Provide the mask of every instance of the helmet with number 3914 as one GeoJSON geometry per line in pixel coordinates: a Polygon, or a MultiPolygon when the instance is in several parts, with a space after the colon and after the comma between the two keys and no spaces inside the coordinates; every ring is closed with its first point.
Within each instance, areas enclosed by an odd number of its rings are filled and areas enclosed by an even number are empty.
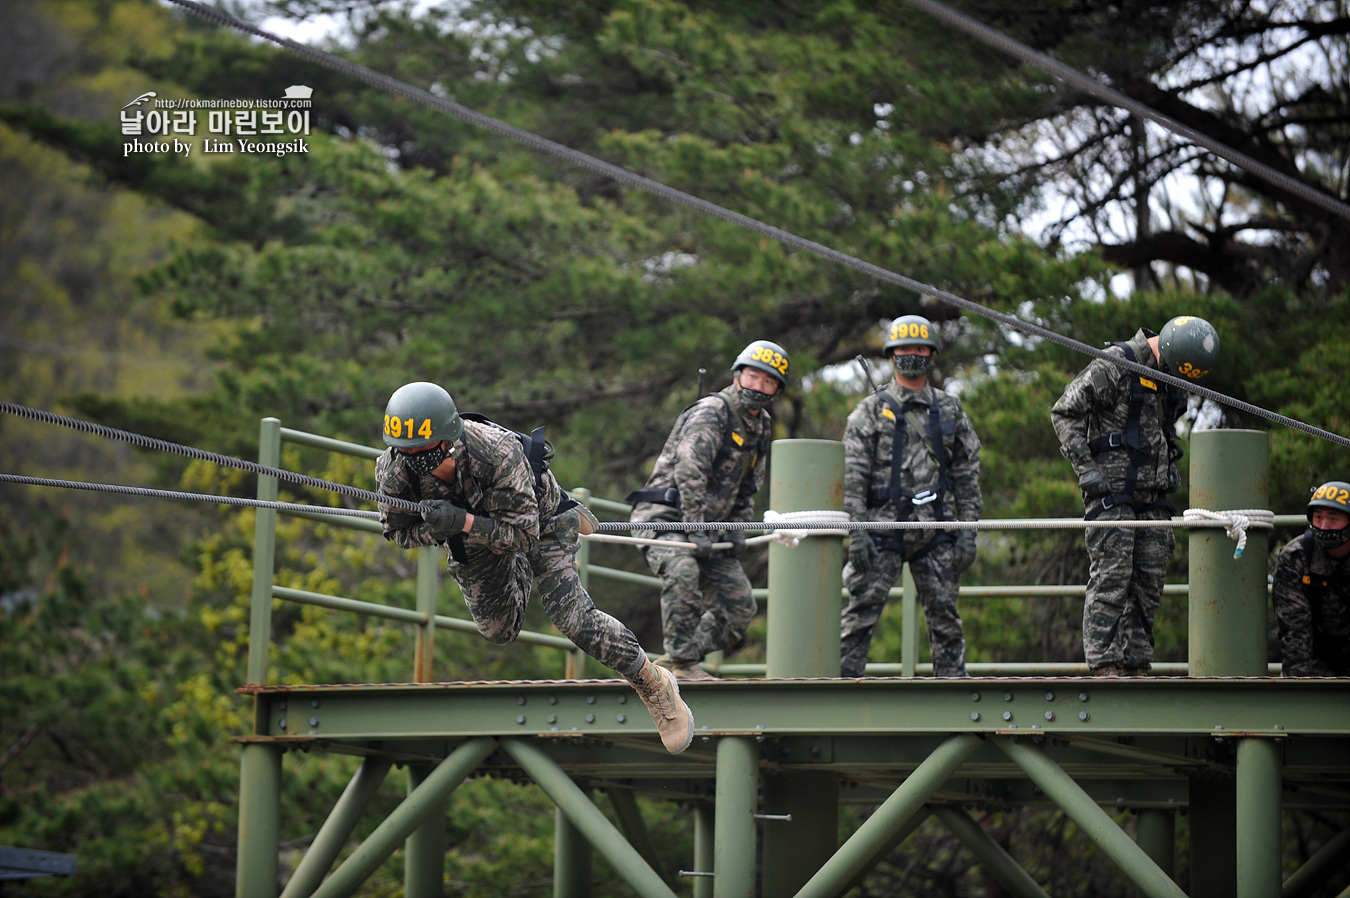
{"type": "Polygon", "coordinates": [[[462,435],[464,428],[463,422],[450,395],[439,385],[427,382],[414,382],[402,386],[391,395],[386,406],[383,428],[383,438],[386,445],[402,449],[421,447],[444,440],[453,442],[462,435]]]}
{"type": "Polygon", "coordinates": [[[1159,354],[1168,371],[1178,376],[1193,380],[1201,379],[1208,374],[1217,362],[1219,350],[1219,337],[1213,326],[1206,320],[1193,316],[1178,316],[1168,321],[1160,331],[1158,344],[1159,354]]]}
{"type": "Polygon", "coordinates": [[[756,340],[745,347],[736,358],[730,370],[735,373],[746,367],[751,367],[765,372],[777,380],[781,388],[786,388],[788,384],[790,365],[789,355],[782,346],[767,340],[756,340]]]}

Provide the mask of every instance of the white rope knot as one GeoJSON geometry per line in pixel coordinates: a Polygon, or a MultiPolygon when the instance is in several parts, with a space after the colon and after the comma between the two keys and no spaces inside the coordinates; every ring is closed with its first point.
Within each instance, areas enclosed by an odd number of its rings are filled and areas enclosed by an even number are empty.
{"type": "Polygon", "coordinates": [[[1211,525],[1223,526],[1227,535],[1236,541],[1234,559],[1241,559],[1247,540],[1247,532],[1248,528],[1274,529],[1274,512],[1264,509],[1240,509],[1217,512],[1196,508],[1184,509],[1183,518],[1187,523],[1200,526],[1211,525]]]}
{"type": "MultiPolygon", "coordinates": [[[[843,511],[825,510],[808,510],[782,513],[769,510],[764,513],[763,520],[767,523],[845,523],[849,521],[848,513],[843,511]]],[[[777,529],[772,538],[782,544],[795,547],[804,539],[810,536],[847,536],[850,532],[846,529],[819,529],[803,530],[777,529]]]]}

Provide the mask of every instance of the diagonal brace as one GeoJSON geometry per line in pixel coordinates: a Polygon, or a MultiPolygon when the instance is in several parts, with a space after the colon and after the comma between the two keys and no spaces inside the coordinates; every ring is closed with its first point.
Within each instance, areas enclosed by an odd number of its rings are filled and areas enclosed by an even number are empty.
{"type": "Polygon", "coordinates": [[[281,898],[309,898],[322,881],[353,831],[361,815],[385,778],[392,764],[390,758],[371,756],[363,760],[284,888],[281,898]]]}
{"type": "Polygon", "coordinates": [[[462,743],[443,760],[405,799],[319,888],[313,892],[313,898],[343,898],[352,894],[407,838],[430,812],[434,812],[454,789],[496,749],[497,743],[491,738],[479,738],[462,743]]]}
{"type": "Polygon", "coordinates": [[[1148,898],[1186,898],[1185,894],[1161,868],[1115,822],[1074,780],[1040,750],[1010,738],[999,737],[993,740],[1028,776],[1118,867],[1148,898]]]}
{"type": "Polygon", "coordinates": [[[797,894],[797,898],[831,898],[842,891],[876,854],[879,847],[888,843],[913,815],[921,811],[925,803],[981,745],[981,738],[973,734],[962,734],[948,739],[938,746],[855,833],[846,841],[797,894]]]}
{"type": "Polygon", "coordinates": [[[626,882],[643,898],[675,898],[675,893],[670,888],[586,795],[550,757],[530,741],[512,738],[501,740],[501,746],[544,791],[557,807],[626,882]]]}
{"type": "Polygon", "coordinates": [[[1018,898],[1050,898],[1047,894],[1022,866],[977,822],[964,812],[954,807],[936,806],[932,812],[978,859],[986,872],[991,875],[1011,893],[1018,898]]]}

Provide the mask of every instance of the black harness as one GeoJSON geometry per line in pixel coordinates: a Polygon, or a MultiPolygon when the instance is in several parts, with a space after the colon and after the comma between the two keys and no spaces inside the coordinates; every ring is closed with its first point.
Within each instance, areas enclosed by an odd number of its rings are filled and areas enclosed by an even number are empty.
{"type": "MultiPolygon", "coordinates": [[[[1091,520],[1105,511],[1118,506],[1129,506],[1139,513],[1163,509],[1175,515],[1175,508],[1166,498],[1140,505],[1135,498],[1135,489],[1140,464],[1154,459],[1155,454],[1144,449],[1140,444],[1139,429],[1141,413],[1148,394],[1162,392],[1162,428],[1168,448],[1169,463],[1173,463],[1184,454],[1176,437],[1174,423],[1180,394],[1168,384],[1160,388],[1151,383],[1146,387],[1143,377],[1131,371],[1129,400],[1125,430],[1108,433],[1089,441],[1088,448],[1095,458],[1108,451],[1124,449],[1129,462],[1123,491],[1104,497],[1087,512],[1084,518],[1091,520]]],[[[1129,361],[1138,362],[1134,352],[1128,343],[1121,342],[1114,345],[1120,347],[1129,361]]]]}
{"type": "Polygon", "coordinates": [[[1311,569],[1316,541],[1310,528],[1300,537],[1306,565],[1302,581],[1313,624],[1313,653],[1316,658],[1338,658],[1337,665],[1343,667],[1350,658],[1350,654],[1345,646],[1329,644],[1327,638],[1316,625],[1322,614],[1329,593],[1335,590],[1342,590],[1346,584],[1346,578],[1338,572],[1326,576],[1314,574],[1311,569]]]}
{"type": "MultiPolygon", "coordinates": [[[[915,507],[936,503],[937,520],[945,520],[945,497],[952,490],[948,479],[944,436],[955,433],[956,421],[943,420],[938,402],[927,406],[927,435],[932,445],[938,468],[937,490],[925,489],[915,493],[905,491],[902,487],[902,466],[908,435],[905,412],[924,408],[923,404],[910,399],[902,406],[890,393],[880,392],[880,400],[895,422],[889,482],[887,486],[873,486],[865,500],[867,508],[876,508],[893,501],[897,511],[896,521],[910,521],[915,507]]],[[[903,545],[903,532],[894,531],[886,534],[873,534],[872,538],[878,549],[899,552],[903,545]]],[[[911,561],[917,560],[944,542],[952,541],[954,537],[946,531],[938,531],[926,544],[910,557],[911,561]]]]}
{"type": "MultiPolygon", "coordinates": [[[[680,499],[677,487],[666,487],[644,486],[629,493],[624,500],[627,504],[634,505],[643,502],[665,505],[676,509],[680,509],[680,499]]],[[[721,399],[725,405],[727,414],[723,440],[714,461],[714,466],[733,451],[745,451],[744,439],[735,432],[735,412],[729,399],[721,393],[708,394],[721,399]]],[[[763,455],[764,445],[769,435],[768,429],[759,443],[754,445],[755,455],[751,462],[750,468],[752,472],[763,455]]],[[[677,420],[677,428],[682,429],[689,413],[699,404],[700,400],[684,408],[677,420]]]]}

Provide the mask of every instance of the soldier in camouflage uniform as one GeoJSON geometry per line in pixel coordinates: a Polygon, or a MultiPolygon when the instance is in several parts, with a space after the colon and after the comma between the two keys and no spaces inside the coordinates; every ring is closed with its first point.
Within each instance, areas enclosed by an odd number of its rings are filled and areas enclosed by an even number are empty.
{"type": "MultiPolygon", "coordinates": [[[[882,349],[891,357],[896,377],[887,386],[863,399],[848,417],[844,437],[845,465],[844,508],[852,521],[978,521],[984,507],[979,482],[979,440],[958,399],[927,382],[933,358],[940,350],[935,327],[924,317],[909,314],[893,321],[882,349]]],[[[977,538],[974,531],[911,530],[853,531],[843,575],[850,597],[841,618],[841,676],[862,677],[873,633],[889,594],[908,560],[925,615],[935,676],[966,677],[963,630],[957,604],[961,573],[975,560],[977,538]]]]}
{"type": "MultiPolygon", "coordinates": [[[[762,484],[773,422],[766,408],[788,381],[789,358],[782,346],[763,340],[750,343],[733,363],[734,383],[687,408],[677,419],[644,487],[630,494],[633,522],[730,522],[751,520],[753,496],[762,484]]],[[[709,652],[739,647],[757,609],[749,581],[739,560],[745,549],[745,532],[733,529],[721,535],[731,548],[715,549],[712,531],[641,531],[636,533],[680,548],[647,547],[642,551],[650,568],[662,581],[661,604],[665,654],[656,660],[682,680],[713,679],[699,664],[709,652]]]]}
{"type": "MultiPolygon", "coordinates": [[[[1181,405],[1182,393],[1104,359],[1095,359],[1068,385],[1050,413],[1063,455],[1071,462],[1083,497],[1086,520],[1170,520],[1175,510],[1165,497],[1180,485],[1175,461],[1182,455],[1172,430],[1181,405]]],[[[1141,676],[1150,669],[1154,646],[1153,619],[1161,600],[1166,565],[1174,549],[1175,537],[1172,528],[1090,528],[1086,530],[1089,571],[1083,622],[1083,643],[1087,665],[1096,676],[1141,676]]],[[[1202,319],[1184,315],[1168,321],[1160,335],[1142,327],[1129,342],[1113,344],[1107,353],[1194,380],[1206,375],[1218,357],[1218,337],[1212,326],[1202,319]]]]}
{"type": "Polygon", "coordinates": [[[1286,544],[1278,555],[1271,597],[1279,628],[1283,677],[1350,677],[1350,483],[1333,480],[1314,489],[1306,511],[1311,526],[1306,533],[1286,544]]]}
{"type": "Polygon", "coordinates": [[[594,519],[563,492],[544,461],[541,445],[534,469],[522,446],[521,436],[485,420],[462,419],[448,393],[435,384],[420,382],[403,386],[391,396],[385,412],[384,439],[390,447],[376,461],[379,493],[422,504],[420,516],[381,503],[379,508],[385,537],[404,549],[442,544],[448,550],[448,570],[460,586],[467,606],[481,634],[495,644],[511,643],[520,632],[533,581],[538,581],[544,609],[558,630],[583,650],[630,681],[648,707],[666,748],[674,754],[685,750],[693,737],[693,719],[673,677],[650,663],[631,630],[596,607],[579,580],[576,558],[583,521],[593,525],[594,519]]]}

